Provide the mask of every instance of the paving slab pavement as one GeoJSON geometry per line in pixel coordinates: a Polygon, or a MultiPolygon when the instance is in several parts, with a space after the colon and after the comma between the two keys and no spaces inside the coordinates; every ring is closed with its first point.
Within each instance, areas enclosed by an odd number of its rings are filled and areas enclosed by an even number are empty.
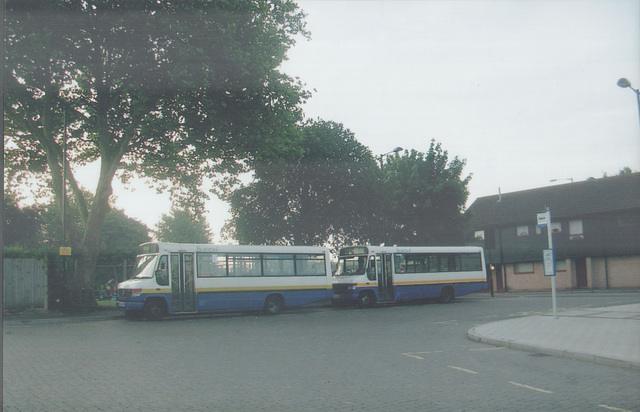
{"type": "Polygon", "coordinates": [[[594,308],[557,312],[557,319],[551,314],[540,315],[500,321],[477,326],[468,331],[467,335],[470,339],[492,345],[581,360],[640,370],[640,303],[602,308],[594,308]]]}
{"type": "Polygon", "coordinates": [[[101,320],[106,320],[124,318],[124,314],[120,310],[108,308],[109,309],[103,309],[79,313],[75,312],[66,313],[60,312],[49,312],[40,309],[36,310],[27,310],[20,312],[9,312],[3,313],[2,320],[3,325],[10,326],[24,324],[40,324],[64,322],[81,322],[101,320]]]}

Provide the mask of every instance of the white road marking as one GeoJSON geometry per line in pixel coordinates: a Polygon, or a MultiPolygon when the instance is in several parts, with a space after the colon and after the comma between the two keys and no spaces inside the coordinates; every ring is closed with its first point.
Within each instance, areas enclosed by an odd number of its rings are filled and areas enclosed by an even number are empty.
{"type": "Polygon", "coordinates": [[[452,369],[462,371],[471,374],[478,374],[479,372],[474,371],[466,369],[459,367],[451,366],[447,366],[447,367],[452,369]]]}
{"type": "Polygon", "coordinates": [[[405,356],[421,360],[424,360],[424,358],[416,355],[428,354],[441,353],[443,353],[443,351],[426,351],[424,352],[406,353],[402,353],[403,356],[405,356]]]}
{"type": "Polygon", "coordinates": [[[554,392],[543,389],[538,388],[523,384],[518,383],[511,381],[508,383],[519,387],[520,387],[532,390],[539,392],[548,394],[552,394],[554,392]]]}
{"type": "Polygon", "coordinates": [[[614,407],[613,407],[606,405],[602,404],[598,406],[609,410],[610,410],[622,412],[632,412],[630,411],[625,409],[614,407]]]}
{"type": "Polygon", "coordinates": [[[457,320],[449,320],[447,321],[442,321],[434,322],[434,325],[456,325],[458,324],[457,320]]]}
{"type": "Polygon", "coordinates": [[[424,358],[419,356],[414,355],[410,353],[402,353],[403,356],[405,356],[421,360],[424,360],[424,358]]]}

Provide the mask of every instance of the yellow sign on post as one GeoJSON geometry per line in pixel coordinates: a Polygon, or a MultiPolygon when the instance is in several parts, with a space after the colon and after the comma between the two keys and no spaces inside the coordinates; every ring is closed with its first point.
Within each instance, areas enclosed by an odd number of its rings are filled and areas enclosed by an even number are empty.
{"type": "Polygon", "coordinates": [[[62,256],[71,256],[71,247],[60,247],[59,250],[59,255],[62,256]]]}

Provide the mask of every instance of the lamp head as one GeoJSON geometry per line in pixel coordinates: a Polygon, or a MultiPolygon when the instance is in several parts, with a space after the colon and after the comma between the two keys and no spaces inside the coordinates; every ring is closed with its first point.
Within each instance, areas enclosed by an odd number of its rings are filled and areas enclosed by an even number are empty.
{"type": "Polygon", "coordinates": [[[625,78],[621,78],[617,81],[617,85],[622,88],[626,88],[631,87],[631,85],[630,81],[625,78]]]}

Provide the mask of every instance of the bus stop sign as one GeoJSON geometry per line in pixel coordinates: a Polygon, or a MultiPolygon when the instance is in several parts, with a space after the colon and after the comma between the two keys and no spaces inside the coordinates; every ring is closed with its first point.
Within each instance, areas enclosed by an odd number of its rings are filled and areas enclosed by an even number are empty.
{"type": "Polygon", "coordinates": [[[544,249],[543,252],[544,274],[544,276],[556,276],[555,265],[554,253],[553,249],[544,249]]]}

